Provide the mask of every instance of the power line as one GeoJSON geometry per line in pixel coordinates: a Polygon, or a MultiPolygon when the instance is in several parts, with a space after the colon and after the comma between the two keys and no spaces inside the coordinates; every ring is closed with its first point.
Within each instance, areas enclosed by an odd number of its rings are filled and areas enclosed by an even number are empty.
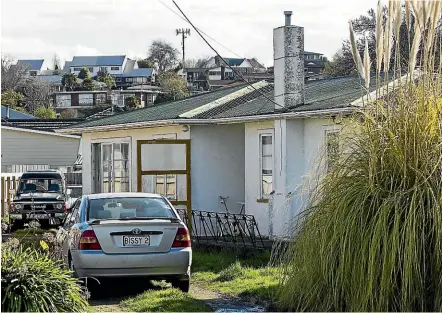
{"type": "Polygon", "coordinates": [[[177,8],[181,13],[187,21],[194,29],[198,34],[205,42],[216,54],[230,69],[246,83],[257,92],[266,99],[282,109],[287,110],[287,108],[277,103],[272,99],[268,97],[260,90],[256,88],[249,82],[237,71],[225,61],[217,51],[216,49],[212,47],[212,46],[201,33],[193,24],[181,9],[176,3],[175,0],[171,0],[177,8]]]}
{"type": "MultiPolygon", "coordinates": [[[[207,37],[230,52],[239,57],[242,58],[242,56],[236,53],[212,37],[210,36],[205,32],[199,29],[197,29],[207,37]]],[[[188,23],[190,22],[187,20],[178,13],[171,8],[161,0],[158,0],[159,2],[169,10],[176,15],[181,19],[188,23]]]]}

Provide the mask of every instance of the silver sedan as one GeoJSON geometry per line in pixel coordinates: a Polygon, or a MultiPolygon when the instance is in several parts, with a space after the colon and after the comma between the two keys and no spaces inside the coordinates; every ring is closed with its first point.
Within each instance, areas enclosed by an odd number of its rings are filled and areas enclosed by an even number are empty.
{"type": "Polygon", "coordinates": [[[62,229],[63,253],[68,266],[75,272],[78,277],[132,277],[137,276],[169,281],[175,287],[188,293],[190,282],[190,273],[192,254],[189,231],[169,201],[160,195],[140,193],[114,193],[110,194],[97,194],[84,196],[78,199],[67,216],[62,229]]]}

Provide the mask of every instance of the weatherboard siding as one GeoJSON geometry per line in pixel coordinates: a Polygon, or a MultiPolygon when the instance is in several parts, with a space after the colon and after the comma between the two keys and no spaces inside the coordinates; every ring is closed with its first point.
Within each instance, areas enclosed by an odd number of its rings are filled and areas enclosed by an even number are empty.
{"type": "Polygon", "coordinates": [[[6,129],[2,128],[1,133],[1,144],[2,142],[1,152],[2,156],[1,161],[2,169],[10,165],[45,165],[65,167],[68,166],[73,166],[76,160],[80,141],[80,138],[73,138],[42,134],[6,129]]]}

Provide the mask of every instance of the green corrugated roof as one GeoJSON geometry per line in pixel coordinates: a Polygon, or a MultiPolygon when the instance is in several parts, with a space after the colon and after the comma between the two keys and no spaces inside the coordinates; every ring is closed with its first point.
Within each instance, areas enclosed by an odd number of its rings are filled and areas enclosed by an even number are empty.
{"type": "MultiPolygon", "coordinates": [[[[152,106],[104,118],[70,126],[69,128],[84,128],[111,125],[116,125],[173,119],[180,119],[179,115],[207,104],[241,89],[247,85],[241,85],[223,89],[191,97],[185,99],[152,106]]],[[[306,82],[305,87],[305,104],[289,109],[290,112],[320,110],[347,107],[352,102],[363,96],[363,90],[359,76],[347,76],[306,82]]],[[[268,100],[258,92],[252,90],[252,92],[194,116],[193,119],[205,119],[224,118],[271,114],[281,110],[275,110],[274,103],[268,100]]],[[[261,88],[260,91],[270,99],[274,97],[272,84],[261,88]]],[[[370,91],[375,90],[375,79],[373,79],[370,87],[370,91]]]]}
{"type": "Polygon", "coordinates": [[[68,128],[81,128],[101,126],[143,122],[160,120],[175,119],[179,118],[179,115],[190,110],[194,109],[218,99],[245,87],[245,84],[233,87],[190,97],[180,100],[159,104],[136,110],[123,113],[100,119],[90,121],[75,125],[68,128]]]}

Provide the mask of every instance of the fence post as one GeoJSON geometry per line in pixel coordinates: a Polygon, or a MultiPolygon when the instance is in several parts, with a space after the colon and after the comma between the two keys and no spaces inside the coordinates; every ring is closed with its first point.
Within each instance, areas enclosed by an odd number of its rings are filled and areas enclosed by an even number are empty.
{"type": "Polygon", "coordinates": [[[2,217],[6,217],[5,206],[5,199],[6,201],[5,192],[5,178],[3,177],[1,177],[1,211],[2,217]]]}
{"type": "Polygon", "coordinates": [[[9,210],[11,199],[10,200],[11,195],[10,195],[9,191],[11,188],[11,178],[9,176],[6,178],[6,182],[7,190],[6,189],[7,197],[7,206],[6,210],[9,210]]]}

